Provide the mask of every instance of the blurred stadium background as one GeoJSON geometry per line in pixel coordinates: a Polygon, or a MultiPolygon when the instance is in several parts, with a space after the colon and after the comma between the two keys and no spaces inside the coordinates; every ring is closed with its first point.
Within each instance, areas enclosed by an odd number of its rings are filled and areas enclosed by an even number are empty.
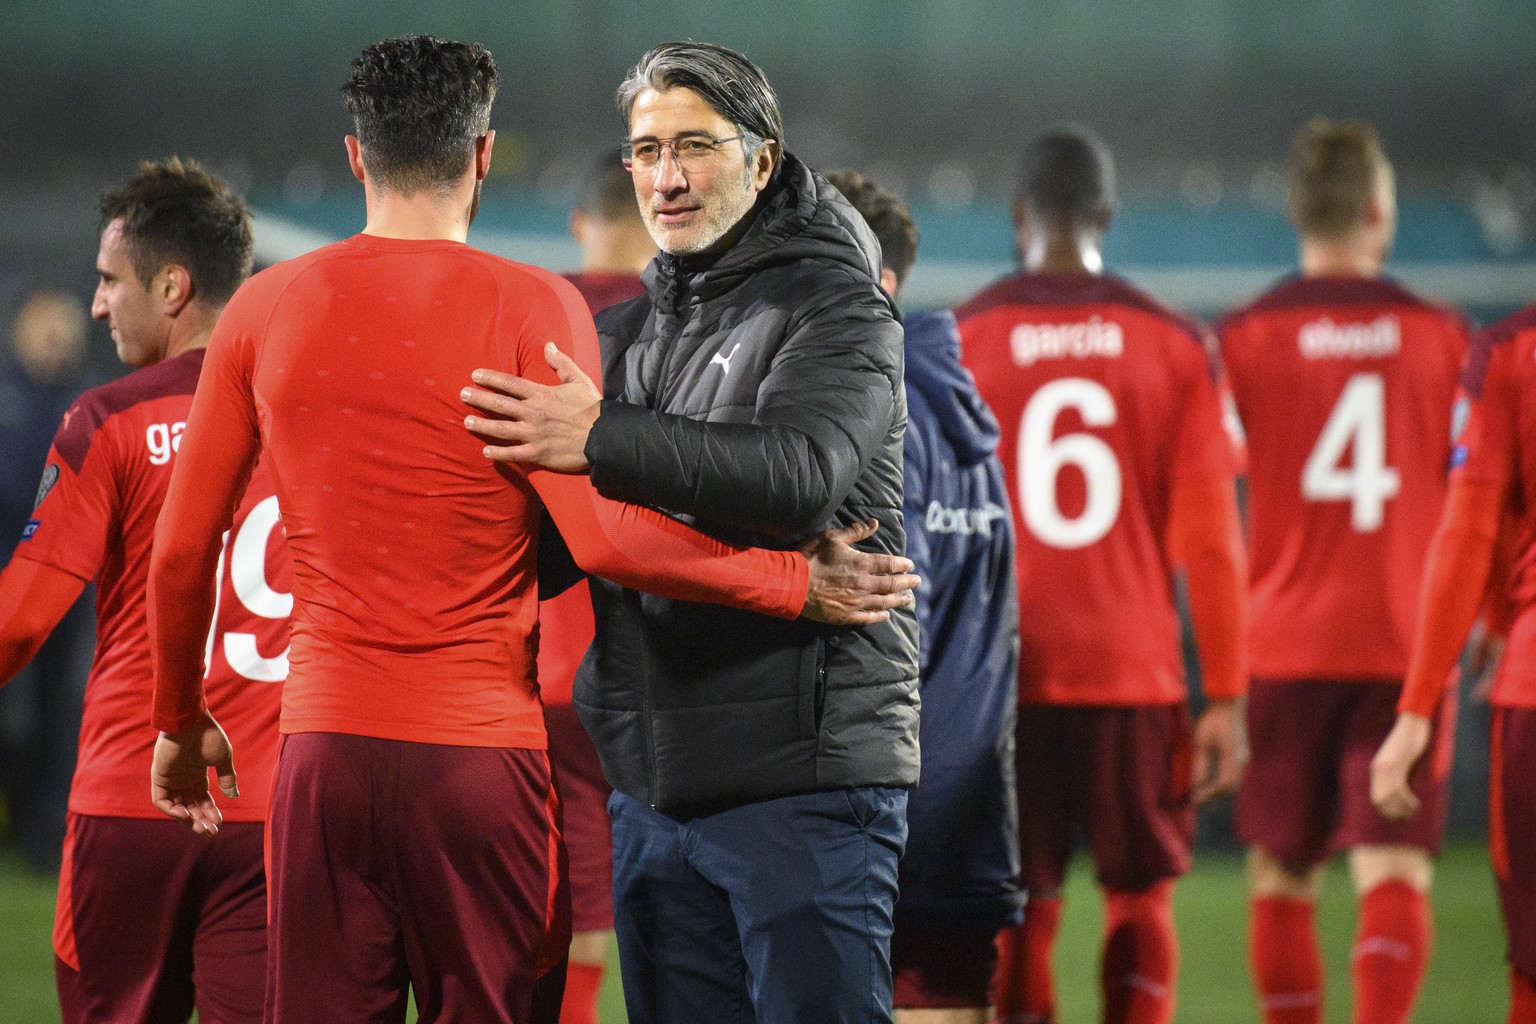
{"type": "MultiPolygon", "coordinates": [[[[280,0],[198,5],[153,0],[9,4],[0,36],[0,335],[9,348],[12,314],[27,291],[46,284],[90,298],[96,242],[95,196],[147,158],[177,153],[197,158],[245,190],[257,214],[258,261],[269,264],[361,227],[362,199],[345,166],[340,139],[350,129],[337,92],[349,59],[370,40],[412,31],[479,40],[496,54],[505,78],[495,112],[497,158],[471,242],[506,255],[562,271],[578,261],[564,228],[579,177],[594,153],[623,137],[610,97],[623,72],[648,45],[678,37],[705,39],[739,47],[766,70],[783,100],[791,149],[819,168],[854,167],[897,189],[911,201],[924,241],[905,301],[922,309],[955,303],[1014,265],[1006,202],[1016,152],[1034,131],[1069,120],[1102,133],[1119,161],[1122,207],[1108,238],[1107,261],[1175,307],[1209,318],[1243,302],[1293,265],[1295,243],[1283,216],[1284,164],[1291,134],[1311,114],[1365,119],[1377,125],[1398,171],[1401,224],[1391,272],[1484,323],[1536,298],[1536,10],[1530,0],[1164,0],[926,3],[915,0],[791,0],[759,5],[700,0],[555,0],[476,6],[395,0],[337,6],[280,0]]],[[[1475,844],[1485,825],[1486,710],[1468,701],[1461,717],[1452,831],[1475,844]]],[[[1490,891],[1473,897],[1481,924],[1472,951],[1491,963],[1502,957],[1490,891]]],[[[92,325],[91,348],[97,374],[119,373],[104,326],[92,325]]],[[[1201,824],[1208,847],[1231,842],[1221,808],[1201,824]]],[[[0,874],[0,914],[10,913],[17,882],[0,874]]],[[[0,699],[0,748],[10,741],[0,699]]],[[[1472,867],[1470,885],[1492,885],[1472,867]]],[[[1441,950],[1458,940],[1442,927],[1441,950]]]]}

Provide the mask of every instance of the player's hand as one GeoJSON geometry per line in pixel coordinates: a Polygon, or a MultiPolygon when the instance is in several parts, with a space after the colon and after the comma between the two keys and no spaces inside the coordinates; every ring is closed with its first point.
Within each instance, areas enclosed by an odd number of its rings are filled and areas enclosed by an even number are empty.
{"type": "Polygon", "coordinates": [[[1417,812],[1420,802],[1410,788],[1408,776],[1428,745],[1431,733],[1431,720],[1415,714],[1400,713],[1393,728],[1372,760],[1370,790],[1371,800],[1383,816],[1393,820],[1407,820],[1417,812]]]}
{"type": "Polygon", "coordinates": [[[545,346],[545,358],[562,383],[552,386],[490,369],[477,369],[471,377],[480,388],[466,387],[460,394],[465,403],[490,415],[466,417],[465,426],[471,433],[488,442],[484,454],[493,461],[530,464],[561,472],[585,472],[590,466],[584,453],[589,431],[599,416],[601,395],[591,379],[565,354],[552,343],[545,346]]]}
{"type": "Polygon", "coordinates": [[[920,578],[911,572],[914,563],[904,557],[863,552],[851,546],[875,534],[878,524],[872,519],[848,527],[828,530],[800,547],[810,565],[810,582],[802,616],[820,622],[841,625],[865,625],[889,619],[890,609],[912,605],[912,591],[920,584],[920,578]]]}
{"type": "Polygon", "coordinates": [[[1505,649],[1506,637],[1490,630],[1480,621],[1475,627],[1468,641],[1468,653],[1466,674],[1470,677],[1470,699],[1484,704],[1489,700],[1494,680],[1505,649]]]}
{"type": "Polygon", "coordinates": [[[1193,775],[1192,798],[1199,805],[1214,797],[1234,791],[1241,780],[1249,756],[1243,701],[1234,698],[1212,700],[1196,722],[1193,735],[1193,775]]]}
{"type": "Polygon", "coordinates": [[[161,733],[154,748],[151,776],[151,795],[153,803],[162,812],[188,826],[194,833],[212,836],[217,833],[222,816],[209,790],[207,769],[213,766],[217,775],[219,787],[225,796],[235,798],[238,792],[231,745],[227,736],[211,714],[205,712],[203,722],[183,733],[161,733]]]}

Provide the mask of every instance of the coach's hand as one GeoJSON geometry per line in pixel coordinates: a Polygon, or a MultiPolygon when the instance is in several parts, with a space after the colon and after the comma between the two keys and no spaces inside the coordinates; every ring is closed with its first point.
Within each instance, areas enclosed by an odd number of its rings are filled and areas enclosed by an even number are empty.
{"type": "Polygon", "coordinates": [[[1392,820],[1407,820],[1415,814],[1421,802],[1412,791],[1409,781],[1411,771],[1428,746],[1431,733],[1431,721],[1423,716],[1405,712],[1398,715],[1395,725],[1372,760],[1370,791],[1372,801],[1383,816],[1392,820]]]}
{"type": "Polygon", "coordinates": [[[589,377],[566,355],[552,343],[545,346],[545,358],[562,383],[554,387],[490,369],[477,369],[471,377],[480,388],[467,387],[460,393],[464,403],[491,415],[467,417],[464,425],[473,435],[490,442],[483,453],[493,461],[530,464],[560,472],[584,472],[590,467],[584,453],[589,431],[599,416],[601,395],[589,377]]]}
{"type": "Polygon", "coordinates": [[[863,552],[851,546],[875,534],[878,524],[872,519],[848,527],[828,530],[800,547],[810,566],[810,582],[802,616],[820,622],[841,625],[862,625],[884,621],[889,618],[890,609],[912,605],[912,591],[920,584],[920,578],[911,572],[914,563],[904,557],[863,552]]]}
{"type": "Polygon", "coordinates": [[[1199,805],[1214,797],[1231,792],[1239,785],[1248,759],[1248,748],[1245,724],[1245,713],[1242,701],[1235,698],[1211,700],[1196,723],[1193,734],[1193,768],[1192,799],[1199,805]]]}
{"type": "Polygon", "coordinates": [[[220,789],[224,795],[233,798],[239,796],[231,746],[226,734],[210,713],[205,712],[203,723],[183,733],[161,733],[154,748],[151,776],[151,795],[153,803],[162,812],[188,826],[194,833],[212,836],[217,833],[222,816],[209,790],[208,767],[215,768],[220,789]]]}

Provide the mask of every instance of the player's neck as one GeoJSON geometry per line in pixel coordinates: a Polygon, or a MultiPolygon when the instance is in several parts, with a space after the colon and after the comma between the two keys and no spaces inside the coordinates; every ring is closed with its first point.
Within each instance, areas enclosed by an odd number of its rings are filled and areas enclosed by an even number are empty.
{"type": "Polygon", "coordinates": [[[398,192],[376,190],[370,185],[365,188],[367,220],[363,233],[380,237],[398,239],[466,241],[474,207],[472,198],[460,195],[457,189],[447,197],[427,189],[407,195],[398,192]]]}
{"type": "Polygon", "coordinates": [[[1102,252],[1097,235],[1089,232],[1040,232],[1028,234],[1023,247],[1023,265],[1030,273],[1046,273],[1076,275],[1097,275],[1103,272],[1102,252]]]}
{"type": "Polygon", "coordinates": [[[1348,277],[1375,278],[1381,276],[1384,260],[1383,248],[1376,240],[1357,235],[1352,235],[1337,239],[1302,238],[1299,247],[1299,264],[1302,277],[1348,277]]]}
{"type": "Polygon", "coordinates": [[[641,224],[637,229],[627,221],[610,222],[590,216],[586,223],[586,236],[582,248],[583,255],[581,269],[585,273],[639,275],[656,255],[657,250],[654,242],[641,224]]]}
{"type": "Polygon", "coordinates": [[[191,351],[207,347],[221,308],[209,309],[199,304],[195,306],[190,305],[172,322],[164,359],[172,359],[191,351]]]}

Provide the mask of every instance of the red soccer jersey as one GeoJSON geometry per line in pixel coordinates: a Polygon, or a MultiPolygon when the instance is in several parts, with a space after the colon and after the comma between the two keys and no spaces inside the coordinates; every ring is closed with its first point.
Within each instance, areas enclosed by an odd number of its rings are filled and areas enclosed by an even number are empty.
{"type": "MultiPolygon", "coordinates": [[[[571,704],[575,673],[593,638],[595,625],[588,584],[582,580],[557,596],[540,604],[540,631],[537,672],[541,696],[545,704],[571,704]]],[[[563,275],[578,289],[593,314],[607,307],[643,295],[644,287],[638,275],[614,273],[583,273],[563,275]]],[[[581,359],[585,365],[598,365],[600,355],[595,350],[581,359]]]]}
{"type": "Polygon", "coordinates": [[[293,641],[282,718],[283,732],[339,732],[398,740],[469,746],[544,747],[546,737],[534,679],[537,605],[535,567],[539,502],[546,503],[578,561],[624,583],[683,599],[724,600],[764,613],[793,618],[804,604],[808,567],[797,553],[736,550],[716,543],[656,513],[599,499],[585,477],[496,467],[465,428],[461,392],[475,367],[494,366],[549,385],[558,382],[543,353],[548,342],[587,359],[596,346],[591,317],[574,288],[554,275],[445,240],[406,240],[360,235],[258,273],[235,295],[219,320],[160,528],[150,594],[156,637],[156,723],[171,732],[190,727],[200,714],[196,678],[188,670],[189,649],[207,612],[203,595],[185,586],[186,572],[209,561],[208,538],[222,528],[226,500],[261,446],[270,460],[294,566],[293,641]]]}
{"type": "Polygon", "coordinates": [[[1497,706],[1536,709],[1536,554],[1536,309],[1534,305],[1476,335],[1463,379],[1471,402],[1468,418],[1453,451],[1454,474],[1492,485],[1503,493],[1512,521],[1507,526],[1511,555],[1504,592],[1509,605],[1510,634],[1490,699],[1497,706]]]}
{"type": "Polygon", "coordinates": [[[1252,598],[1251,669],[1255,677],[1400,681],[1406,669],[1424,557],[1444,498],[1451,412],[1467,342],[1466,324],[1454,311],[1429,304],[1390,281],[1359,278],[1301,278],[1283,283],[1224,321],[1219,329],[1224,364],[1247,440],[1252,598]]]}
{"type": "MultiPolygon", "coordinates": [[[[66,415],[48,456],[43,496],[15,557],[30,559],[87,581],[97,578],[97,646],[85,693],[78,757],[68,805],[72,812],[96,816],[158,818],[146,787],[155,735],[148,718],[153,684],[145,598],[151,543],[205,355],[198,349],[84,393],[66,415]]],[[[269,480],[261,469],[253,479],[233,529],[216,626],[209,641],[208,699],[242,753],[239,765],[242,796],[223,807],[225,818],[238,821],[264,821],[278,745],[277,721],[282,680],[286,677],[289,571],[269,480]]]]}
{"type": "Polygon", "coordinates": [[[1167,541],[1171,495],[1176,482],[1233,479],[1233,449],[1225,430],[1209,352],[1198,326],[1165,310],[1145,294],[1113,277],[1024,273],[1003,279],[957,310],[966,365],[1004,428],[999,452],[1014,500],[1021,626],[1020,702],[1041,704],[1149,705],[1182,702],[1186,695],[1167,541]]]}

